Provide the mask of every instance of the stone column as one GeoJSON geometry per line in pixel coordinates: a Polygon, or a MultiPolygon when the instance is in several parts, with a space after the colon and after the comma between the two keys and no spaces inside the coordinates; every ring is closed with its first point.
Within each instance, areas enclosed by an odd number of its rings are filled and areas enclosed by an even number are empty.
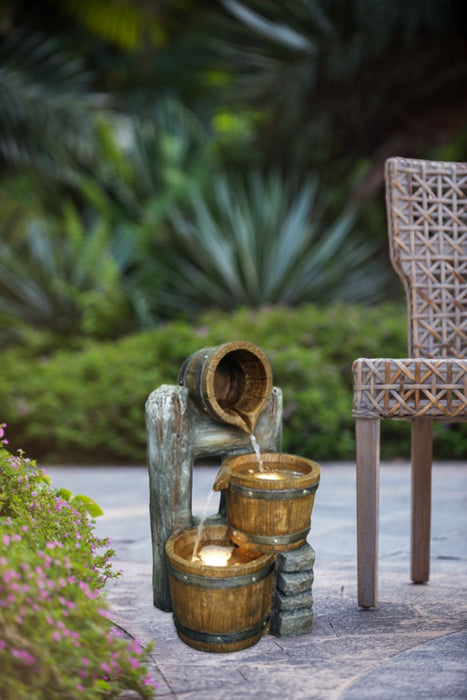
{"type": "Polygon", "coordinates": [[[316,554],[310,544],[306,543],[301,547],[295,550],[278,553],[276,567],[276,586],[273,601],[273,607],[271,623],[271,633],[281,637],[295,637],[311,631],[313,616],[313,606],[312,587],[314,576],[313,568],[316,554]]]}

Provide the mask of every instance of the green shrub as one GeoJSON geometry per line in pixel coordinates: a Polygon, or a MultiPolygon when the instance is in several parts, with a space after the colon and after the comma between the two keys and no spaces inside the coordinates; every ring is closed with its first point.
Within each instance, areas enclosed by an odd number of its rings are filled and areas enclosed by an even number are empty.
{"type": "Polygon", "coordinates": [[[3,700],[44,700],[117,698],[123,689],[133,689],[143,698],[153,697],[154,685],[147,675],[146,665],[149,649],[143,651],[138,643],[130,643],[118,635],[108,619],[108,606],[98,591],[112,575],[109,561],[114,552],[106,548],[109,541],[95,538],[90,513],[98,513],[100,509],[85,496],[74,497],[68,491],[51,489],[46,474],[21,455],[15,457],[2,446],[3,426],[0,427],[0,695],[3,700]]]}
{"type": "MultiPolygon", "coordinates": [[[[212,346],[232,340],[248,340],[262,347],[271,361],[275,384],[284,391],[284,449],[319,460],[354,459],[354,422],[352,416],[352,362],[358,357],[404,357],[406,353],[406,312],[403,306],[387,304],[369,308],[357,305],[309,305],[298,308],[272,307],[256,311],[240,310],[231,315],[220,312],[210,312],[198,318],[192,326],[184,322],[175,322],[156,329],[137,333],[113,343],[90,342],[80,351],[58,351],[47,355],[29,354],[26,348],[4,352],[0,377],[0,400],[16,446],[22,445],[43,459],[68,463],[91,462],[145,462],[144,404],[149,393],[164,383],[176,385],[179,368],[191,353],[205,346],[212,346]]],[[[436,425],[436,457],[459,458],[465,454],[465,425],[436,425]]],[[[410,427],[406,422],[383,421],[382,457],[409,455],[410,427]]]]}

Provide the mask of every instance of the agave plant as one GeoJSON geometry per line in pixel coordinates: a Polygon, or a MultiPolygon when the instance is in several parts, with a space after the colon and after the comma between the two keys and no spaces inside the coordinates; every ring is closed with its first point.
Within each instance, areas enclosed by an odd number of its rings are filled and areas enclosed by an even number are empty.
{"type": "Polygon", "coordinates": [[[166,280],[158,299],[159,305],[167,310],[189,311],[209,307],[232,309],[241,306],[259,306],[269,304],[286,304],[295,305],[308,301],[325,302],[339,299],[353,301],[379,297],[386,278],[378,265],[371,260],[376,245],[359,241],[353,229],[354,215],[349,209],[330,223],[325,223],[326,209],[319,203],[317,178],[310,178],[298,188],[278,173],[262,174],[253,171],[245,181],[237,177],[220,176],[213,178],[212,199],[207,199],[199,190],[192,194],[190,208],[172,211],[170,232],[166,244],[155,251],[156,269],[166,280]]]}
{"type": "Polygon", "coordinates": [[[19,331],[26,326],[48,330],[69,338],[78,335],[113,336],[131,326],[131,305],[125,293],[124,274],[132,262],[132,251],[127,237],[109,235],[108,223],[101,217],[90,223],[82,219],[72,204],[65,205],[62,220],[56,221],[36,214],[18,212],[3,199],[1,208],[0,247],[0,332],[3,337],[19,331]]]}

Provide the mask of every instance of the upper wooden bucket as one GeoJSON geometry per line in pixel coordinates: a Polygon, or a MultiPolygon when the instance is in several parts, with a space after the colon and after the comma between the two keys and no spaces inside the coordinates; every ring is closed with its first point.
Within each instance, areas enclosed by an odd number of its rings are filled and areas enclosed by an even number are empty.
{"type": "MultiPolygon", "coordinates": [[[[210,566],[197,561],[191,561],[197,534],[197,528],[183,533],[172,535],[166,543],[166,552],[169,564],[169,576],[175,626],[179,637],[187,644],[200,650],[214,652],[233,652],[253,645],[268,631],[272,602],[272,593],[274,578],[274,555],[243,552],[236,547],[231,563],[226,566],[210,566]]],[[[232,545],[228,528],[224,525],[208,525],[203,530],[200,550],[206,545],[232,545]]]]}
{"type": "Polygon", "coordinates": [[[264,552],[275,552],[296,549],[304,544],[311,525],[311,514],[320,478],[320,466],[315,462],[304,458],[282,453],[263,453],[263,471],[259,471],[259,463],[255,454],[246,454],[236,457],[226,458],[214,483],[214,490],[226,489],[226,506],[232,541],[246,550],[264,552]]]}
{"type": "Polygon", "coordinates": [[[179,374],[179,384],[185,386],[194,400],[215,420],[237,426],[247,433],[252,433],[259,417],[266,407],[271,396],[273,385],[271,368],[269,362],[261,349],[248,342],[234,341],[211,348],[205,348],[191,355],[184,363],[179,374]]]}

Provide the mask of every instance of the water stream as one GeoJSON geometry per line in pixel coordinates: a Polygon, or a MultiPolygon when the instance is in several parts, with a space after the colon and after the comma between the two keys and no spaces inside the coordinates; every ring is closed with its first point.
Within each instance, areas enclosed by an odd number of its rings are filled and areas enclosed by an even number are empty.
{"type": "MultiPolygon", "coordinates": [[[[201,541],[202,533],[205,521],[207,517],[209,504],[215,491],[211,489],[205,505],[204,511],[199,523],[192,556],[192,561],[196,560],[198,556],[198,553],[201,541]]],[[[260,472],[264,471],[263,459],[262,459],[260,447],[253,433],[249,435],[258,463],[258,467],[260,472]]]]}
{"type": "Polygon", "coordinates": [[[203,513],[199,523],[195,542],[192,557],[192,561],[197,560],[198,552],[201,540],[202,532],[206,518],[207,518],[209,504],[214,493],[215,493],[212,488],[207,499],[203,513]]]}
{"type": "Polygon", "coordinates": [[[257,458],[258,462],[259,471],[263,472],[264,468],[263,461],[259,445],[253,433],[251,433],[250,436],[250,440],[257,458]]]}

